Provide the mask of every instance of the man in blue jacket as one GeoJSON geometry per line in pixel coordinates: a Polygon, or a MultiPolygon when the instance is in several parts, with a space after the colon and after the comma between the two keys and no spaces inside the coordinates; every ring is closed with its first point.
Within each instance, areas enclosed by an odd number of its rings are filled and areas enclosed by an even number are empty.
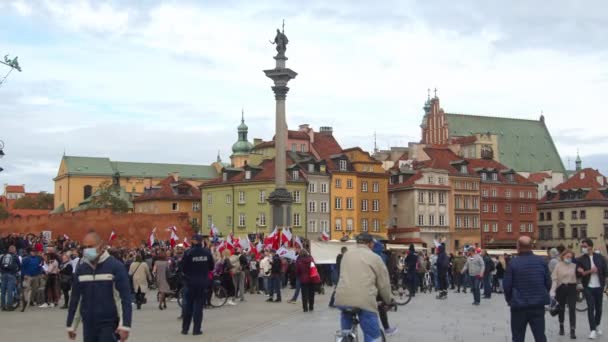
{"type": "Polygon", "coordinates": [[[511,329],[513,342],[524,342],[526,329],[529,324],[536,342],[546,342],[544,313],[545,314],[544,306],[548,304],[550,300],[549,291],[551,287],[551,279],[547,264],[544,259],[532,253],[532,241],[530,237],[523,236],[517,241],[518,256],[512,260],[507,268],[503,282],[505,298],[511,309],[511,329]]]}
{"type": "Polygon", "coordinates": [[[118,341],[117,337],[122,341],[126,341],[129,336],[132,314],[130,287],[127,270],[121,262],[108,254],[104,247],[104,242],[96,232],[89,232],[85,237],[82,244],[83,248],[83,261],[78,267],[74,275],[72,286],[72,294],[68,311],[67,324],[68,337],[74,341],[76,337],[76,331],[80,318],[83,323],[83,336],[85,342],[103,342],[118,341]]]}
{"type": "Polygon", "coordinates": [[[191,238],[192,247],[184,253],[181,265],[182,265],[184,283],[186,292],[182,317],[182,329],[181,334],[186,335],[188,334],[191,322],[193,322],[193,335],[202,335],[203,308],[204,298],[206,298],[206,293],[211,285],[209,277],[209,273],[214,269],[214,261],[211,253],[209,249],[202,246],[203,237],[197,234],[191,238]]]}

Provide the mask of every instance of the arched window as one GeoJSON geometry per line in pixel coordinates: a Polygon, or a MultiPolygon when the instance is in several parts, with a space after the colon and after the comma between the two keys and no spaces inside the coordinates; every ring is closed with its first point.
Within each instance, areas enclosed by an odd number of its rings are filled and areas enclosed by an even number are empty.
{"type": "Polygon", "coordinates": [[[90,185],[86,185],[85,187],[84,185],[83,198],[85,199],[89,198],[92,194],[92,186],[90,185]]]}

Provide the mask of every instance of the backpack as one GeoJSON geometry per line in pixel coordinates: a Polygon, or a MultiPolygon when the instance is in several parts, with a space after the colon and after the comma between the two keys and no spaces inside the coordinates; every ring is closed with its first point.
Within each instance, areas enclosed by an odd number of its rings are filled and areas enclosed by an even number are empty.
{"type": "Polygon", "coordinates": [[[15,256],[9,253],[3,255],[0,262],[0,270],[4,272],[9,272],[14,273],[18,271],[18,264],[17,264],[15,256]]]}

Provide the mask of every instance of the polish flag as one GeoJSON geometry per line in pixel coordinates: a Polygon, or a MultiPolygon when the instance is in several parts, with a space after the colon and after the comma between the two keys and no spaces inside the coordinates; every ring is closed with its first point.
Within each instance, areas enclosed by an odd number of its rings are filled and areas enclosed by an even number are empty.
{"type": "Polygon", "coordinates": [[[110,235],[109,240],[109,242],[111,242],[116,239],[117,236],[114,230],[113,230],[110,235]]]}
{"type": "Polygon", "coordinates": [[[264,245],[267,245],[274,246],[275,242],[275,240],[278,240],[278,230],[276,226],[275,228],[264,240],[264,245]]]}
{"type": "Polygon", "coordinates": [[[290,244],[292,239],[292,234],[289,228],[285,228],[282,230],[281,239],[281,245],[290,244]]]}
{"type": "Polygon", "coordinates": [[[321,237],[323,241],[329,241],[330,238],[328,234],[324,231],[323,233],[322,231],[321,237]]]}
{"type": "Polygon", "coordinates": [[[262,251],[264,247],[264,245],[260,240],[256,246],[256,249],[258,253],[262,252],[262,251]]]}
{"type": "Polygon", "coordinates": [[[304,247],[301,240],[299,236],[296,236],[294,240],[294,246],[298,246],[300,248],[304,248],[304,247]]]}
{"type": "Polygon", "coordinates": [[[156,228],[153,228],[153,229],[149,237],[148,242],[149,247],[151,248],[155,242],[155,234],[156,228]]]}
{"type": "Polygon", "coordinates": [[[189,248],[190,246],[190,244],[188,242],[186,236],[183,241],[183,244],[182,244],[184,248],[189,248]]]}
{"type": "Polygon", "coordinates": [[[212,238],[219,235],[219,231],[217,227],[212,223],[210,231],[210,237],[212,237],[212,238]]]}
{"type": "MultiPolygon", "coordinates": [[[[170,244],[172,249],[175,248],[176,243],[179,239],[179,238],[176,233],[174,229],[173,231],[172,229],[170,239],[170,244]]],[[[175,228],[174,226],[173,228],[175,228]]]]}
{"type": "Polygon", "coordinates": [[[247,238],[242,239],[244,238],[239,239],[240,243],[240,247],[244,250],[248,250],[251,249],[251,245],[249,239],[249,238],[245,237],[247,238]]]}
{"type": "Polygon", "coordinates": [[[64,233],[63,236],[64,240],[69,240],[69,236],[68,235],[64,233]]]}

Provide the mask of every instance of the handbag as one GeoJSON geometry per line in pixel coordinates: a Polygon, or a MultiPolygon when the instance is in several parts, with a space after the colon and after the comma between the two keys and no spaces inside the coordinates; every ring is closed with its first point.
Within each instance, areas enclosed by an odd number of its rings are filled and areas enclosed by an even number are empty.
{"type": "Polygon", "coordinates": [[[554,316],[558,315],[560,310],[559,305],[559,304],[556,300],[552,300],[550,305],[549,310],[550,315],[554,317],[554,316]]]}
{"type": "Polygon", "coordinates": [[[311,260],[309,272],[309,277],[311,281],[313,284],[317,284],[321,283],[321,279],[319,273],[315,264],[311,260]]]}

